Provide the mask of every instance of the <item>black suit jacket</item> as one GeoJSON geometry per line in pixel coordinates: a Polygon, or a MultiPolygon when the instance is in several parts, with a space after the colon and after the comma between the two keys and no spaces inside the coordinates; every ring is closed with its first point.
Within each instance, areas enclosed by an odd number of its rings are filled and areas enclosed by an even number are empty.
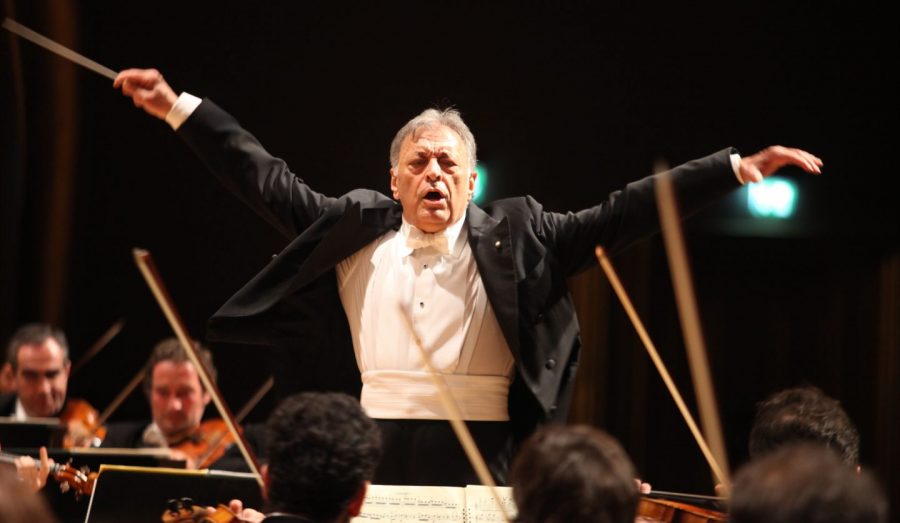
{"type": "Polygon", "coordinates": [[[0,394],[0,416],[8,417],[14,415],[17,398],[17,395],[14,393],[8,393],[4,394],[0,394]]]}
{"type": "MultiPolygon", "coordinates": [[[[209,340],[268,346],[277,350],[276,384],[281,394],[310,389],[359,393],[360,381],[345,314],[339,299],[335,270],[336,264],[391,229],[399,229],[402,211],[399,203],[378,192],[360,189],[335,198],[315,192],[281,160],[270,155],[237,121],[206,99],[177,131],[223,184],[291,240],[288,246],[218,310],[209,322],[209,340]]],[[[579,329],[565,279],[594,264],[594,247],[599,244],[613,253],[658,229],[652,176],[613,193],[595,207],[568,213],[547,212],[531,197],[505,199],[480,207],[470,203],[467,212],[468,239],[488,296],[517,367],[508,402],[515,432],[523,437],[539,422],[566,417],[580,351],[579,329]]],[[[673,178],[682,212],[691,212],[738,186],[727,149],[663,173],[673,178]]]]}

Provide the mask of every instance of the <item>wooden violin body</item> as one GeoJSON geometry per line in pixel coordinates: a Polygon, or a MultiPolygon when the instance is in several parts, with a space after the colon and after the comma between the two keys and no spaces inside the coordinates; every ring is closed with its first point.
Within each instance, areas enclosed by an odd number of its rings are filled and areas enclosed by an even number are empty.
{"type": "Polygon", "coordinates": [[[176,500],[170,500],[166,509],[161,517],[162,523],[236,523],[242,521],[229,508],[221,504],[211,512],[205,508],[194,504],[190,498],[183,498],[176,500]]]}
{"type": "Polygon", "coordinates": [[[194,433],[178,444],[170,446],[170,448],[181,452],[192,460],[195,467],[199,469],[207,468],[223,456],[234,440],[225,422],[220,419],[211,419],[202,422],[194,433]]]}
{"type": "Polygon", "coordinates": [[[727,514],[699,507],[685,503],[642,496],[639,502],[636,521],[637,523],[724,523],[728,521],[727,514]]]}
{"type": "Polygon", "coordinates": [[[69,398],[60,416],[60,422],[67,427],[66,435],[63,440],[63,448],[72,448],[97,447],[106,436],[106,428],[101,424],[99,412],[85,400],[76,398],[69,398]]]}

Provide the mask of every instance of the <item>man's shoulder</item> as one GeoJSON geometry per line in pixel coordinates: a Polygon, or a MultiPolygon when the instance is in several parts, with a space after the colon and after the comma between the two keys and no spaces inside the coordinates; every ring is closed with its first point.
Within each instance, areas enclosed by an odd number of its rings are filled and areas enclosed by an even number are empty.
{"type": "Polygon", "coordinates": [[[15,393],[8,393],[4,394],[0,394],[0,416],[12,416],[15,410],[15,407],[17,396],[15,393]]]}
{"type": "Polygon", "coordinates": [[[102,442],[101,446],[107,448],[137,448],[141,446],[141,442],[144,431],[149,423],[145,421],[127,421],[125,422],[114,422],[106,425],[107,433],[102,442]]]}
{"type": "Polygon", "coordinates": [[[474,207],[492,218],[496,220],[507,220],[513,223],[522,222],[529,222],[540,216],[543,211],[543,207],[536,199],[529,195],[495,200],[483,205],[475,205],[474,207]]]}

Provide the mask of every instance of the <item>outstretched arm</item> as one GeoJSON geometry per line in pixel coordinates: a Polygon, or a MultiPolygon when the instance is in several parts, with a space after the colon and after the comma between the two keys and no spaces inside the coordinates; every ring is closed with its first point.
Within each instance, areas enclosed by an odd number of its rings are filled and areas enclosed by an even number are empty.
{"type": "Polygon", "coordinates": [[[291,239],[310,226],[335,200],[314,191],[289,169],[284,161],[271,155],[252,134],[243,129],[235,119],[208,100],[203,101],[186,93],[178,96],[157,69],[128,69],[120,72],[112,85],[133,100],[134,105],[143,109],[149,114],[169,123],[224,185],[287,238],[291,239]]]}

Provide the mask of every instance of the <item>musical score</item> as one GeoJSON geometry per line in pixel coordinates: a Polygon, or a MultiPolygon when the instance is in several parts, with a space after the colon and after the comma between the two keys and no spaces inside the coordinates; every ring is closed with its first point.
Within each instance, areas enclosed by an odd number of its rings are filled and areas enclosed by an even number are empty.
{"type": "MultiPolygon", "coordinates": [[[[463,487],[407,486],[370,485],[360,515],[352,519],[350,523],[442,523],[446,522],[483,523],[498,523],[506,521],[503,514],[498,508],[488,487],[479,485],[471,485],[463,487]]],[[[501,500],[510,515],[516,513],[511,489],[507,487],[497,487],[501,500]]]]}

